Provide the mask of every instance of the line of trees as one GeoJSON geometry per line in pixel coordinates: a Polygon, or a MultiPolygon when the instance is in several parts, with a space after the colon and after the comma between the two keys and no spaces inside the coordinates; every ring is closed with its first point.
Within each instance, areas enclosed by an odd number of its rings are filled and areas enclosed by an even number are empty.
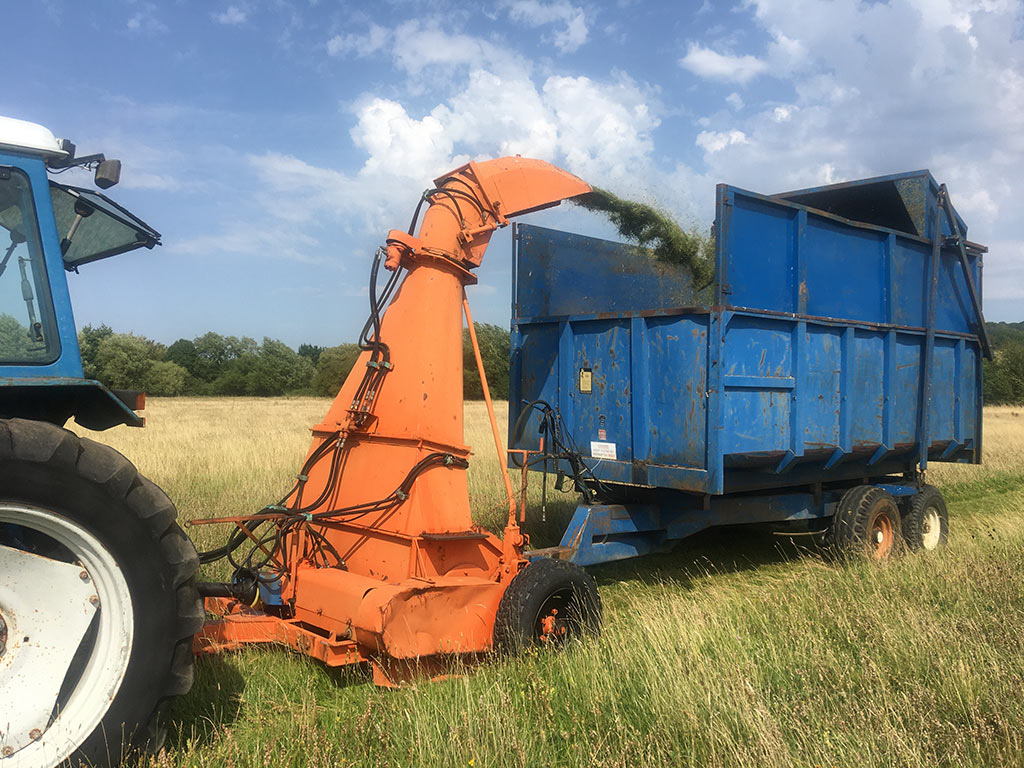
{"type": "MultiPolygon", "coordinates": [[[[85,375],[115,389],[141,390],[157,396],[232,396],[335,395],[357,361],[361,349],[354,343],[330,347],[302,343],[296,350],[278,340],[265,337],[260,343],[249,337],[224,336],[213,331],[191,339],[179,339],[169,346],[133,333],[116,333],[106,324],[98,326],[86,325],[78,335],[85,375]]],[[[476,323],[475,327],[492,398],[503,399],[508,397],[509,349],[509,332],[495,325],[476,323]]],[[[463,348],[465,398],[472,399],[482,398],[482,388],[468,333],[464,329],[463,348]]]]}
{"type": "MultiPolygon", "coordinates": [[[[250,337],[223,336],[212,331],[190,340],[182,338],[167,346],[136,334],[115,332],[108,326],[85,326],[78,335],[86,377],[97,379],[113,388],[142,390],[153,395],[229,395],[274,396],[305,394],[328,396],[335,395],[361,353],[355,343],[329,347],[301,343],[296,351],[281,341],[265,337],[260,344],[250,337]]],[[[987,324],[996,359],[984,363],[984,393],[986,405],[1024,404],[1024,323],[996,323],[987,324]]],[[[497,400],[507,399],[509,392],[509,332],[495,325],[476,323],[475,327],[492,397],[497,400]]],[[[482,388],[468,333],[463,331],[464,390],[466,399],[482,399],[482,388]]]]}
{"type": "Polygon", "coordinates": [[[985,403],[991,405],[1015,405],[1024,404],[1024,322],[1010,323],[986,323],[994,353],[994,360],[984,362],[984,391],[985,403]]]}

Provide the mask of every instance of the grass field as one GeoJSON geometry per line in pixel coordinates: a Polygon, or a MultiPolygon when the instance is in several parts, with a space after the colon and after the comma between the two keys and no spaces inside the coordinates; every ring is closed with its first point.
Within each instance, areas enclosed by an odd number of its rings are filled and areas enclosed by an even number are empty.
{"type": "MultiPolygon", "coordinates": [[[[263,648],[198,661],[196,687],[173,707],[167,749],[154,759],[158,765],[219,766],[683,766],[987,766],[1024,764],[1024,409],[998,408],[985,412],[985,466],[936,465],[928,476],[947,494],[953,526],[945,552],[905,557],[883,566],[862,562],[836,566],[801,548],[804,540],[744,529],[713,531],[690,539],[672,553],[594,569],[605,607],[605,632],[562,651],[486,663],[454,679],[392,691],[375,688],[363,670],[334,671],[284,650],[263,648]]],[[[248,512],[282,496],[308,448],[308,429],[328,406],[325,400],[180,399],[150,401],[146,430],[119,428],[99,437],[122,451],[176,500],[182,519],[248,512]]],[[[497,521],[503,498],[482,404],[467,405],[467,440],[480,451],[469,472],[473,507],[480,522],[497,521]]],[[[574,505],[570,496],[548,506],[549,524],[527,523],[536,541],[548,543],[574,505]]],[[[201,548],[220,543],[207,528],[190,530],[201,548]]]]}

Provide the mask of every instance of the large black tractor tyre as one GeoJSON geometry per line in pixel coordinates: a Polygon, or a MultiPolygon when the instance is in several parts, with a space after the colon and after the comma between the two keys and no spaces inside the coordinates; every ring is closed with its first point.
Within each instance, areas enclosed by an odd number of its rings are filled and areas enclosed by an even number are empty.
{"type": "MultiPolygon", "coordinates": [[[[71,665],[57,705],[58,716],[41,735],[44,743],[49,732],[63,734],[60,728],[77,727],[83,736],[61,752],[39,751],[35,758],[26,746],[22,758],[31,766],[49,766],[56,762],[101,766],[116,765],[134,748],[157,748],[164,735],[157,718],[171,699],[190,690],[193,678],[192,637],[204,624],[205,614],[194,582],[199,563],[194,545],[176,524],[176,509],[166,495],[117,451],[49,424],[19,419],[0,420],[0,519],[6,526],[8,546],[12,538],[40,554],[38,543],[50,541],[49,558],[85,564],[85,559],[24,525],[36,520],[52,522],[71,536],[95,537],[120,572],[129,597],[118,605],[130,604],[130,622],[132,642],[114,654],[124,671],[112,694],[101,705],[61,722],[72,708],[60,709],[74,688],[76,659],[93,655],[108,657],[98,652],[103,601],[71,665]],[[23,543],[36,540],[36,547],[23,543]],[[90,635],[95,643],[90,652],[90,635]]],[[[0,525],[0,539],[6,527],[0,525]]]]}
{"type": "Polygon", "coordinates": [[[543,645],[557,645],[585,634],[597,634],[600,630],[602,614],[601,603],[595,580],[581,568],[568,562],[545,558],[540,558],[529,563],[512,581],[502,597],[497,610],[494,634],[494,647],[500,652],[515,654],[532,646],[543,645]]]}
{"type": "Polygon", "coordinates": [[[936,487],[929,485],[922,485],[918,494],[906,498],[901,505],[903,538],[911,551],[929,551],[944,548],[948,543],[949,521],[948,511],[942,494],[936,487]]]}
{"type": "Polygon", "coordinates": [[[842,496],[826,535],[826,541],[832,553],[839,558],[863,556],[875,560],[884,561],[900,553],[902,549],[901,517],[895,500],[890,494],[878,487],[864,485],[851,488],[842,496]]]}

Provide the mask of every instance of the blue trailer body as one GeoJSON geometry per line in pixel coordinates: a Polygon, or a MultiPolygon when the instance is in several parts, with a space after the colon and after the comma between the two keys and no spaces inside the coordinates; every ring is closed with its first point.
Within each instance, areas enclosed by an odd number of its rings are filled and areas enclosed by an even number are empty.
{"type": "MultiPolygon", "coordinates": [[[[937,185],[927,171],[768,197],[721,184],[717,190],[715,241],[716,277],[710,296],[694,289],[689,271],[658,263],[638,248],[520,224],[516,231],[511,371],[510,426],[530,401],[543,400],[556,408],[592,476],[614,488],[623,504],[581,506],[557,553],[582,564],[638,554],[709,525],[822,517],[832,514],[838,493],[855,483],[911,484],[929,461],[979,462],[981,453],[981,316],[957,250],[947,244],[944,222],[936,203],[937,185]],[[609,546],[601,554],[591,547],[596,537],[609,546]],[[852,211],[874,223],[846,218],[852,211]]],[[[981,250],[971,244],[965,260],[975,287],[981,282],[981,250]]],[[[510,448],[538,449],[536,429],[517,437],[510,432],[510,448]]]]}

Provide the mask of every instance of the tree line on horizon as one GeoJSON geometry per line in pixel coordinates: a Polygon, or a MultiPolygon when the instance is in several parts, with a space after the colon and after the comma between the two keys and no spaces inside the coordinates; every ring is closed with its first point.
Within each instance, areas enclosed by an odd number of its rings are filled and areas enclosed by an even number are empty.
{"type": "MultiPolygon", "coordinates": [[[[301,343],[296,350],[278,340],[266,337],[260,343],[249,337],[225,336],[211,331],[191,339],[180,339],[169,345],[132,333],[117,333],[105,324],[99,326],[85,325],[78,334],[85,377],[100,381],[112,389],[139,390],[155,396],[245,396],[276,397],[290,395],[334,396],[356,363],[360,353],[358,345],[349,342],[329,347],[301,343]]],[[[491,324],[474,323],[492,398],[508,399],[508,388],[510,335],[507,330],[491,324]]],[[[482,399],[482,388],[468,333],[463,330],[464,398],[482,399]]]]}
{"type": "MultiPolygon", "coordinates": [[[[213,331],[191,339],[180,339],[168,346],[133,333],[115,333],[108,325],[85,326],[78,335],[86,377],[96,379],[115,389],[141,390],[155,396],[260,396],[305,395],[334,396],[355,364],[360,351],[355,343],[328,347],[301,343],[296,351],[279,340],[265,338],[259,343],[249,337],[224,336],[213,331]]],[[[984,362],[984,398],[987,405],[1024,405],[1024,323],[991,322],[987,324],[994,351],[994,360],[984,362]]],[[[509,331],[494,325],[476,322],[477,335],[492,397],[507,400],[509,383],[509,331]]],[[[468,399],[482,399],[482,387],[467,333],[463,330],[464,396],[468,399]]]]}
{"type": "Polygon", "coordinates": [[[986,326],[993,349],[994,360],[984,362],[984,399],[986,405],[1024,405],[1024,322],[1009,323],[1003,322],[988,322],[986,326]]]}

